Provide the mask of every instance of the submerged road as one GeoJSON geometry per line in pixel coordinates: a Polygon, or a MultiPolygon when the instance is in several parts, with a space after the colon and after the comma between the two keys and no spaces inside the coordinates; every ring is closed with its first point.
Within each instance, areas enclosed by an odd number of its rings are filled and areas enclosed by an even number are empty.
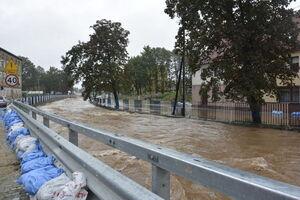
{"type": "MultiPolygon", "coordinates": [[[[295,132],[261,128],[238,126],[206,121],[178,118],[174,118],[109,110],[97,107],[79,98],[66,99],[50,103],[39,107],[41,109],[64,117],[73,120],[89,124],[95,127],[126,135],[141,140],[205,158],[220,163],[291,184],[300,186],[300,133],[295,132]]],[[[95,141],[84,136],[79,135],[79,147],[80,147],[120,172],[146,187],[151,189],[151,166],[146,162],[95,141]]],[[[171,176],[171,199],[185,199],[189,200],[206,199],[230,199],[222,195],[178,176],[171,176]]],[[[63,136],[67,137],[68,129],[51,122],[50,127],[63,136]]]]}

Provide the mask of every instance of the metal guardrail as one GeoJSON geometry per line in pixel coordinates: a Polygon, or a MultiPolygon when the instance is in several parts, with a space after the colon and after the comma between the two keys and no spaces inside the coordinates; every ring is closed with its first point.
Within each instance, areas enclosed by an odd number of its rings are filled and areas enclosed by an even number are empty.
{"type": "MultiPolygon", "coordinates": [[[[55,150],[57,156],[63,155],[71,157],[72,162],[68,163],[67,160],[63,163],[68,167],[79,166],[83,169],[85,173],[92,174],[92,171],[97,170],[97,167],[92,159],[81,150],[76,149],[65,141],[59,136],[49,129],[43,126],[37,121],[31,118],[20,109],[20,108],[32,113],[34,119],[37,114],[42,116],[44,125],[49,127],[49,121],[55,122],[69,128],[69,141],[78,146],[78,133],[82,134],[148,162],[152,164],[152,191],[165,199],[170,199],[170,173],[173,173],[224,194],[235,199],[254,200],[260,199],[269,200],[292,200],[300,199],[300,187],[281,182],[240,170],[232,168],[198,157],[192,156],[169,149],[148,143],[122,135],[103,130],[97,129],[81,123],[69,120],[53,114],[48,113],[20,102],[14,102],[14,108],[32,129],[43,132],[39,136],[44,143],[53,149],[53,141],[63,141],[59,149],[55,150]],[[87,156],[87,159],[83,158],[87,156]]],[[[113,176],[106,176],[105,182],[110,181],[106,188],[114,191],[119,194],[118,191],[123,189],[121,193],[125,193],[124,190],[131,193],[139,193],[138,188],[131,187],[123,182],[123,186],[127,188],[114,187],[111,181],[120,182],[113,176]]],[[[99,191],[100,185],[89,184],[91,191],[99,191]]],[[[94,178],[88,175],[88,183],[94,178]]],[[[150,198],[140,198],[137,199],[152,199],[150,198]]],[[[106,200],[112,198],[102,198],[106,200]]]]}
{"type": "Polygon", "coordinates": [[[89,199],[120,200],[138,200],[143,199],[148,200],[161,200],[163,199],[120,173],[112,169],[99,160],[69,142],[47,127],[50,121],[44,120],[43,124],[35,119],[37,115],[33,114],[33,118],[28,114],[13,104],[13,109],[17,112],[30,130],[32,135],[38,138],[42,145],[44,150],[48,153],[55,156],[58,163],[57,165],[65,170],[68,175],[75,171],[80,171],[84,173],[87,179],[88,188],[93,192],[92,197],[89,196],[89,199]]]}

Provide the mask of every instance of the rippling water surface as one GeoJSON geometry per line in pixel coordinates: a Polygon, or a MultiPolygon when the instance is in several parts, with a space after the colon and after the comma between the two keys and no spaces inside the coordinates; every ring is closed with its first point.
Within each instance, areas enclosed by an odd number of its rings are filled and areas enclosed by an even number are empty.
{"type": "MultiPolygon", "coordinates": [[[[237,126],[205,121],[188,119],[172,118],[151,115],[130,113],[110,110],[96,107],[88,102],[84,101],[80,98],[74,99],[66,99],[40,106],[41,109],[67,118],[89,124],[95,127],[119,133],[148,142],[174,149],[178,151],[202,157],[213,161],[275,179],[281,181],[300,186],[300,133],[279,130],[237,126]]],[[[84,136],[80,136],[79,141],[79,146],[84,149],[95,157],[103,161],[120,172],[146,187],[151,189],[151,166],[147,163],[127,154],[90,139],[84,136]]],[[[171,176],[171,199],[185,199],[189,200],[204,199],[230,199],[222,195],[197,184],[191,182],[178,176],[171,176]]],[[[67,138],[67,129],[51,122],[51,127],[63,136],[67,138]]]]}

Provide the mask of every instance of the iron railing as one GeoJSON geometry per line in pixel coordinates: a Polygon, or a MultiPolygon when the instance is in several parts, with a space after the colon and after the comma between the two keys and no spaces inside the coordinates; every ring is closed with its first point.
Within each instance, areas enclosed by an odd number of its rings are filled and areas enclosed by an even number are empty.
{"type": "Polygon", "coordinates": [[[18,101],[22,101],[20,102],[26,103],[30,105],[34,105],[51,101],[58,100],[66,98],[68,98],[77,97],[74,95],[41,95],[37,96],[23,97],[16,100],[18,101]]]}
{"type": "Polygon", "coordinates": [[[157,199],[157,196],[125,177],[119,174],[74,145],[78,146],[78,133],[82,134],[112,147],[120,150],[152,164],[152,191],[156,194],[165,199],[170,199],[170,174],[173,173],[224,194],[235,199],[254,200],[260,199],[269,200],[300,199],[300,187],[281,182],[271,179],[209,161],[202,158],[189,155],[182,153],[163,147],[148,143],[119,134],[94,128],[89,125],[69,120],[64,118],[41,110],[26,104],[15,101],[12,107],[18,112],[29,128],[35,132],[42,142],[61,162],[63,166],[71,171],[79,169],[87,174],[88,186],[96,195],[102,199],[119,199],[114,196],[124,199],[157,199]],[[49,128],[49,121],[55,122],[69,129],[69,141],[74,144],[73,146],[49,128]],[[37,115],[43,116],[43,125],[36,120],[37,115]],[[32,118],[24,112],[25,111],[32,114],[32,118]],[[146,196],[141,196],[143,192],[146,196]]]}

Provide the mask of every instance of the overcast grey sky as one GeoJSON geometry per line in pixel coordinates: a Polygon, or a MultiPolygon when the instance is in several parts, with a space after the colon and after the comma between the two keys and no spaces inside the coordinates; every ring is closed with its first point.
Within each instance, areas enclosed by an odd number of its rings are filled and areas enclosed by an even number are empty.
{"type": "MultiPolygon", "coordinates": [[[[164,47],[170,50],[173,49],[178,26],[176,20],[172,20],[164,12],[165,4],[165,0],[0,0],[0,47],[1,47],[15,54],[28,57],[34,64],[39,65],[47,69],[51,66],[61,67],[60,60],[62,55],[80,40],[87,41],[91,31],[90,26],[98,20],[103,18],[121,22],[123,27],[130,31],[128,53],[132,56],[139,54],[145,45],[149,45],[153,47],[164,47]]],[[[298,0],[290,6],[300,8],[300,0],[298,0]]]]}
{"type": "Polygon", "coordinates": [[[61,67],[60,60],[62,55],[80,40],[84,41],[88,40],[89,35],[92,31],[89,27],[99,20],[103,18],[121,22],[123,27],[130,31],[128,51],[131,57],[138,54],[142,51],[143,46],[148,45],[155,47],[163,47],[172,50],[175,42],[174,38],[177,32],[177,25],[176,20],[172,20],[164,12],[165,4],[165,0],[0,0],[0,47],[1,47],[15,54],[28,57],[34,64],[39,65],[47,69],[51,66],[61,67]]]}

